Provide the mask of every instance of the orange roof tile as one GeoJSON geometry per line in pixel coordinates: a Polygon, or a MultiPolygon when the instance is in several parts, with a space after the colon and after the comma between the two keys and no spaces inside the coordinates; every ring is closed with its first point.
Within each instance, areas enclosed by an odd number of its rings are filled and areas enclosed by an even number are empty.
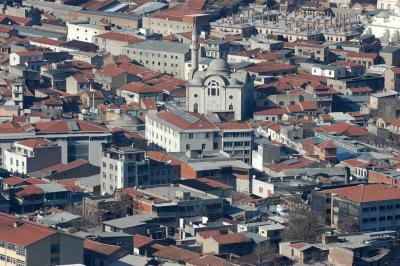
{"type": "Polygon", "coordinates": [[[121,249],[121,247],[120,246],[105,244],[101,243],[86,239],[84,242],[84,249],[89,250],[96,253],[107,256],[110,256],[121,249]]]}
{"type": "Polygon", "coordinates": [[[350,200],[356,202],[361,203],[382,201],[395,200],[400,200],[400,189],[392,187],[388,185],[382,184],[361,184],[361,185],[324,190],[321,192],[326,193],[331,193],[350,200]]]}

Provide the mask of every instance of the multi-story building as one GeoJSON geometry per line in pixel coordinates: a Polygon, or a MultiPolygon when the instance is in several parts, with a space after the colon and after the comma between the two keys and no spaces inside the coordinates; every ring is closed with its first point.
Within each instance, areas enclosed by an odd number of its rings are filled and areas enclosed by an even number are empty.
{"type": "Polygon", "coordinates": [[[102,194],[113,194],[114,190],[124,188],[144,185],[148,183],[149,166],[149,161],[145,157],[145,151],[136,149],[132,147],[114,148],[112,147],[104,150],[102,158],[101,179],[101,190],[102,194]]]}
{"type": "Polygon", "coordinates": [[[204,116],[198,115],[196,116],[186,112],[174,110],[162,111],[161,112],[149,111],[146,115],[146,138],[150,144],[154,144],[164,149],[168,152],[183,152],[189,150],[198,150],[209,151],[218,149],[219,145],[216,138],[220,132],[219,128],[207,120],[204,116]]]}
{"type": "Polygon", "coordinates": [[[328,189],[313,192],[312,197],[312,209],[325,221],[327,225],[337,227],[348,219],[352,219],[357,223],[359,231],[369,231],[400,230],[400,189],[384,184],[362,184],[359,185],[328,189]]]}
{"type": "Polygon", "coordinates": [[[241,160],[246,163],[251,164],[253,137],[253,129],[246,123],[217,123],[216,125],[221,131],[218,136],[219,149],[229,154],[231,158],[241,160]]]}
{"type": "Polygon", "coordinates": [[[108,52],[112,55],[120,55],[122,52],[122,47],[136,42],[143,41],[140,39],[132,35],[115,32],[107,32],[94,36],[93,39],[94,44],[98,45],[99,46],[99,50],[108,52]]]}
{"type": "Polygon", "coordinates": [[[4,168],[12,173],[27,174],[56,164],[61,163],[61,147],[54,144],[46,140],[37,138],[38,139],[30,139],[19,141],[15,143],[13,148],[5,150],[4,159],[4,168]]]}
{"type": "Polygon", "coordinates": [[[115,190],[130,187],[143,187],[170,183],[173,178],[174,173],[173,166],[167,163],[156,161],[148,158],[145,151],[131,147],[110,147],[103,150],[101,176],[101,190],[102,194],[113,194],[115,190]]]}
{"type": "Polygon", "coordinates": [[[201,29],[207,29],[209,25],[209,21],[210,17],[206,14],[201,14],[205,11],[198,10],[178,9],[173,10],[169,8],[168,10],[162,11],[157,12],[149,16],[143,16],[142,19],[143,28],[151,30],[152,32],[162,34],[163,36],[167,36],[173,34],[192,31],[196,22],[199,25],[201,29]]]}
{"type": "Polygon", "coordinates": [[[68,30],[67,41],[76,40],[87,42],[93,42],[93,37],[102,33],[106,32],[105,28],[106,27],[101,25],[91,24],[87,21],[80,21],[76,22],[68,22],[67,25],[68,30]]]}
{"type": "Polygon", "coordinates": [[[78,264],[83,263],[83,239],[56,231],[48,227],[23,219],[14,217],[8,214],[0,213],[0,265],[34,266],[37,265],[45,266],[65,264],[78,264]]]}
{"type": "Polygon", "coordinates": [[[394,68],[389,68],[384,72],[385,84],[385,90],[397,91],[398,93],[400,90],[400,67],[396,67],[394,68]]]}
{"type": "Polygon", "coordinates": [[[189,45],[181,43],[162,41],[146,40],[146,41],[130,44],[122,48],[122,54],[125,55],[138,62],[145,67],[151,70],[171,74],[179,78],[184,79],[185,61],[190,60],[190,54],[189,45]]]}
{"type": "Polygon", "coordinates": [[[364,107],[361,108],[361,112],[364,114],[368,114],[373,117],[396,117],[398,108],[398,92],[394,91],[388,91],[384,92],[375,93],[370,95],[369,103],[364,107]]]}
{"type": "Polygon", "coordinates": [[[316,44],[298,43],[295,47],[295,55],[299,57],[308,58],[314,59],[320,62],[325,62],[328,60],[329,54],[329,50],[328,46],[316,44]]]}
{"type": "Polygon", "coordinates": [[[85,121],[77,120],[54,120],[48,121],[38,122],[34,124],[26,124],[22,125],[15,122],[4,122],[0,124],[0,166],[4,168],[4,157],[6,149],[11,149],[15,142],[27,139],[39,138],[43,138],[57,144],[61,147],[61,157],[62,163],[72,162],[78,159],[83,159],[88,161],[94,165],[99,166],[102,152],[102,144],[111,142],[112,133],[109,129],[101,125],[85,121]]]}

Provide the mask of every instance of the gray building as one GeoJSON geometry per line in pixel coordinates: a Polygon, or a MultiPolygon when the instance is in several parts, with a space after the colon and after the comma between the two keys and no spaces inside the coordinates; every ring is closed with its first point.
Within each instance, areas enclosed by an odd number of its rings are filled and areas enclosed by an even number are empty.
{"type": "Polygon", "coordinates": [[[147,41],[132,44],[122,47],[122,54],[127,56],[135,60],[145,67],[151,70],[171,74],[181,79],[185,78],[184,72],[185,68],[185,61],[190,60],[190,52],[189,45],[181,43],[163,41],[145,40],[147,41]]]}

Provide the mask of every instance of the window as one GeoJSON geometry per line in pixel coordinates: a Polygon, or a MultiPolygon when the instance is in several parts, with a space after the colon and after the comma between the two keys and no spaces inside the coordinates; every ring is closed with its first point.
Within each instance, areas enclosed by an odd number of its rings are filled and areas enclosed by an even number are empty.
{"type": "Polygon", "coordinates": [[[190,150],[191,149],[191,145],[190,144],[186,144],[186,150],[190,150]]]}
{"type": "Polygon", "coordinates": [[[16,253],[16,254],[21,256],[25,256],[25,249],[21,247],[18,247],[16,253]]]}

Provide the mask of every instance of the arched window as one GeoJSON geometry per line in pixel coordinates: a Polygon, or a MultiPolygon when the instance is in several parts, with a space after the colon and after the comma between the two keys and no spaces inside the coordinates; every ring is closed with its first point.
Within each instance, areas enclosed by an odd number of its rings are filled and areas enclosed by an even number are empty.
{"type": "Polygon", "coordinates": [[[208,84],[208,95],[215,96],[219,96],[219,83],[217,81],[213,80],[212,80],[206,84],[208,84]]]}
{"type": "Polygon", "coordinates": [[[193,111],[196,113],[198,113],[198,103],[195,103],[193,107],[193,111]]]}
{"type": "Polygon", "coordinates": [[[229,106],[229,110],[233,110],[233,105],[231,103],[229,106]]]}

